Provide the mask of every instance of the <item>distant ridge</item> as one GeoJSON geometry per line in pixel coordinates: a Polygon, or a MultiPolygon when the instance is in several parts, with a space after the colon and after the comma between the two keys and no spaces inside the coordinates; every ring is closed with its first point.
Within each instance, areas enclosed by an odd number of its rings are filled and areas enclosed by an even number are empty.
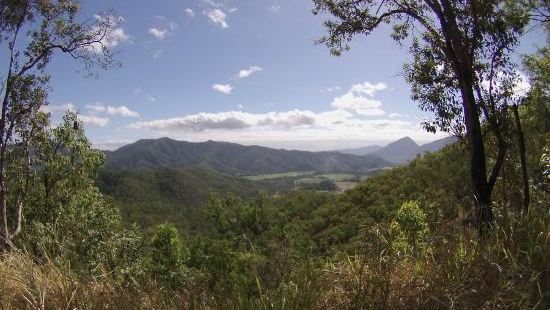
{"type": "Polygon", "coordinates": [[[419,145],[415,141],[408,137],[405,137],[389,144],[381,149],[377,151],[372,153],[391,162],[400,164],[405,163],[415,158],[417,154],[421,153],[419,145]]]}
{"type": "Polygon", "coordinates": [[[417,155],[426,153],[427,152],[435,152],[441,149],[447,145],[456,142],[456,138],[451,136],[421,145],[419,145],[409,137],[405,137],[391,143],[383,147],[376,145],[353,149],[339,150],[339,152],[343,153],[361,155],[375,155],[395,164],[404,164],[414,159],[417,155]]]}
{"type": "Polygon", "coordinates": [[[372,145],[358,148],[337,150],[338,152],[346,154],[349,154],[361,156],[367,155],[377,151],[383,148],[383,146],[377,145],[372,145]]]}
{"type": "Polygon", "coordinates": [[[248,146],[232,143],[211,141],[195,143],[175,140],[168,138],[144,139],[122,147],[114,151],[106,151],[107,163],[105,168],[116,170],[145,170],[163,168],[204,168],[227,174],[238,175],[249,175],[279,173],[294,171],[314,171],[331,173],[335,172],[348,173],[365,173],[393,165],[391,163],[375,155],[360,156],[335,152],[312,152],[276,149],[257,146],[248,146]]]}

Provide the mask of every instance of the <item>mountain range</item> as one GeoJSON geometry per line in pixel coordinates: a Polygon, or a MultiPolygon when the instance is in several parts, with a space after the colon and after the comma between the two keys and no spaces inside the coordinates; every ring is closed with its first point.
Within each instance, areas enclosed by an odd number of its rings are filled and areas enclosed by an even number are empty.
{"type": "Polygon", "coordinates": [[[209,141],[196,143],[183,141],[178,141],[168,138],[144,139],[122,147],[114,151],[105,151],[107,162],[105,167],[109,170],[152,170],[160,168],[196,168],[209,169],[221,173],[233,175],[251,175],[281,173],[292,171],[312,171],[330,173],[366,173],[393,165],[393,164],[376,155],[369,155],[361,156],[336,152],[316,152],[276,149],[258,146],[246,146],[233,143],[209,141]]]}
{"type": "Polygon", "coordinates": [[[362,156],[369,155],[374,155],[384,159],[385,160],[395,164],[404,164],[414,159],[417,155],[421,155],[427,152],[434,152],[439,150],[449,144],[456,142],[456,138],[451,136],[428,143],[420,145],[409,137],[405,137],[391,143],[383,147],[378,145],[374,145],[370,146],[353,149],[340,150],[337,152],[362,156]]]}
{"type": "Polygon", "coordinates": [[[187,169],[191,168],[208,169],[220,173],[240,176],[265,174],[282,173],[293,171],[312,171],[328,173],[368,173],[386,167],[408,163],[419,154],[437,151],[446,145],[455,142],[457,138],[449,137],[425,144],[419,145],[409,137],[404,137],[385,146],[369,146],[361,148],[328,152],[312,152],[292,150],[276,149],[258,146],[246,146],[234,143],[210,141],[202,142],[193,142],[179,141],[168,138],[152,139],[144,139],[124,146],[114,151],[106,151],[107,163],[105,167],[109,170],[153,170],[161,168],[179,169],[183,168],[187,169]]]}

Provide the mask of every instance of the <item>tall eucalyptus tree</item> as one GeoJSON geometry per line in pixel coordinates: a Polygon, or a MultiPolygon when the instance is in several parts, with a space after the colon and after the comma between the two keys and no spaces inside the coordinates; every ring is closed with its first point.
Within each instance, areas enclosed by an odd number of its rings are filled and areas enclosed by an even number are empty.
{"type": "Polygon", "coordinates": [[[545,22],[546,0],[402,0],[314,0],[314,14],[328,13],[332,18],[324,22],[329,35],[319,39],[336,55],[350,48],[350,40],[357,35],[370,35],[373,31],[386,25],[393,27],[392,38],[402,45],[408,44],[413,61],[405,65],[405,76],[412,89],[412,99],[418,102],[420,109],[434,113],[434,120],[422,123],[429,132],[440,130],[466,136],[469,147],[470,171],[480,233],[493,222],[491,195],[503,164],[507,148],[505,135],[507,109],[518,100],[516,87],[519,77],[516,65],[510,59],[517,46],[520,38],[535,15],[545,22]],[[486,127],[496,142],[497,152],[489,170],[485,144],[487,137],[486,127]]]}
{"type": "MultiPolygon", "coordinates": [[[[88,69],[97,66],[106,68],[116,64],[113,60],[111,29],[120,21],[111,15],[106,14],[84,21],[79,21],[80,2],[76,0],[0,0],[0,48],[7,53],[7,62],[0,73],[0,205],[0,248],[8,249],[22,230],[23,191],[16,193],[9,187],[7,177],[8,158],[11,148],[26,148],[27,164],[27,172],[31,171],[32,162],[29,150],[37,122],[33,122],[41,107],[46,104],[49,79],[46,69],[55,53],[64,54],[81,63],[88,69]],[[9,200],[15,193],[17,197],[9,200]]],[[[24,182],[25,176],[17,176],[24,182]]]]}

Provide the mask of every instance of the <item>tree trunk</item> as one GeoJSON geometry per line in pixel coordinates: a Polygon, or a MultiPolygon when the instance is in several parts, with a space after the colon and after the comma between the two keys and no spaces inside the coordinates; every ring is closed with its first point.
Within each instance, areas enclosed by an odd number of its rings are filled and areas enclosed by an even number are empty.
{"type": "Polygon", "coordinates": [[[470,153],[470,172],[472,185],[474,193],[474,202],[476,210],[478,228],[480,236],[484,234],[486,229],[488,229],[492,226],[493,216],[491,208],[491,195],[492,189],[487,179],[487,173],[484,143],[480,121],[480,114],[474,93],[474,75],[473,70],[474,62],[465,42],[465,34],[460,31],[456,19],[454,7],[449,0],[442,0],[441,3],[443,10],[438,17],[442,28],[446,43],[446,48],[444,51],[449,59],[452,63],[460,86],[466,131],[470,153]]]}
{"type": "Polygon", "coordinates": [[[518,139],[519,153],[521,165],[522,172],[523,190],[523,201],[522,212],[528,212],[530,197],[527,168],[526,157],[526,151],[525,147],[524,134],[522,128],[518,110],[518,106],[516,104],[512,105],[515,120],[518,139]]]}
{"type": "Polygon", "coordinates": [[[7,206],[6,199],[4,182],[3,177],[0,176],[0,215],[1,219],[0,226],[1,224],[0,239],[0,250],[8,250],[10,247],[10,240],[8,223],[7,210],[7,206]]]}
{"type": "Polygon", "coordinates": [[[491,205],[491,189],[487,181],[485,149],[484,144],[479,117],[479,112],[475,103],[475,99],[473,91],[473,87],[468,87],[467,81],[462,81],[462,94],[465,120],[470,153],[470,171],[472,184],[474,192],[474,202],[476,210],[476,214],[477,224],[480,236],[485,234],[485,231],[492,226],[493,216],[491,205]]]}

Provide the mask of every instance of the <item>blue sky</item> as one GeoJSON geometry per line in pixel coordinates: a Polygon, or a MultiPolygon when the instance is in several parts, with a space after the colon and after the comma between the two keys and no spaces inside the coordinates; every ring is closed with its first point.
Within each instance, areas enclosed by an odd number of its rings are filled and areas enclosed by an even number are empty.
{"type": "MultiPolygon", "coordinates": [[[[68,108],[77,110],[94,145],[101,148],[112,148],[141,139],[167,136],[175,139],[193,141],[216,140],[306,150],[324,150],[386,143],[404,136],[409,136],[420,142],[443,137],[424,132],[417,124],[430,116],[419,110],[409,97],[409,89],[401,75],[402,64],[407,60],[406,50],[401,48],[390,39],[388,30],[382,29],[369,37],[354,40],[351,51],[337,57],[330,55],[326,47],[314,42],[324,34],[323,17],[311,14],[312,2],[305,0],[175,0],[171,1],[96,0],[83,2],[82,16],[92,18],[96,13],[112,9],[123,21],[113,31],[110,43],[119,52],[116,58],[123,66],[100,72],[97,79],[84,77],[79,65],[63,56],[56,56],[48,69],[53,77],[48,109],[55,118],[68,108]]],[[[537,32],[524,37],[521,52],[531,52],[537,47],[537,32]]]]}

